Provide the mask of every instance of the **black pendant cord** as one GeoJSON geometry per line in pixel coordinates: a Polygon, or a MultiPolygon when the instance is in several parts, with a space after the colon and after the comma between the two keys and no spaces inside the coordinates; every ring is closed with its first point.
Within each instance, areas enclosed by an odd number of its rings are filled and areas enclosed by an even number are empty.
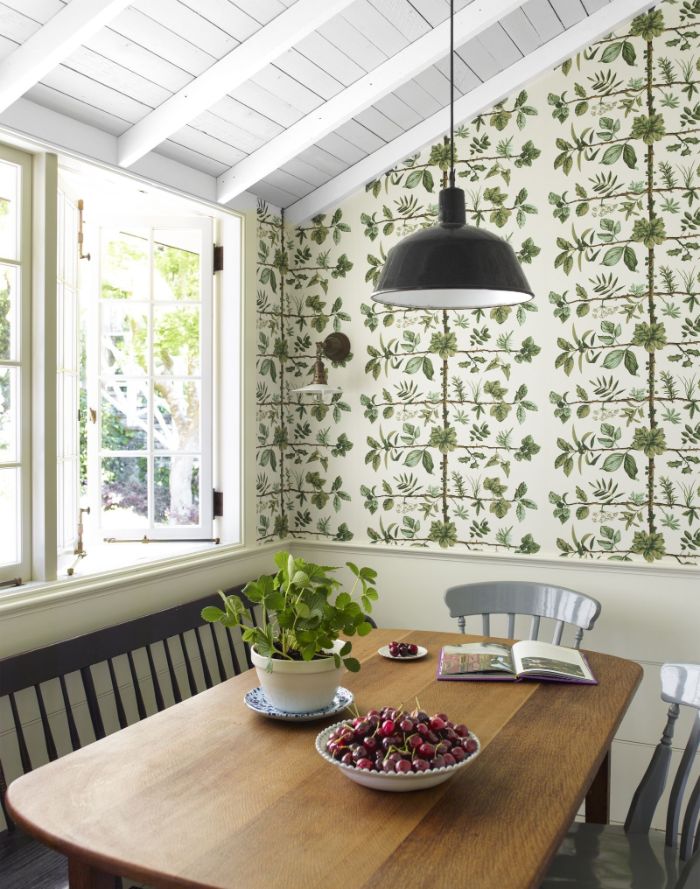
{"type": "Polygon", "coordinates": [[[450,187],[455,188],[454,136],[454,0],[450,0],[450,147],[450,168],[449,181],[450,187]]]}

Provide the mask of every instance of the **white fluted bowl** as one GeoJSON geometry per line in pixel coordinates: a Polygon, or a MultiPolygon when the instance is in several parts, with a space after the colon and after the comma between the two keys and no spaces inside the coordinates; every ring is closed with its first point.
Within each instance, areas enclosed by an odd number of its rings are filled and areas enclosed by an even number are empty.
{"type": "Polygon", "coordinates": [[[481,745],[477,736],[470,732],[468,736],[477,742],[477,749],[463,761],[437,769],[423,772],[393,773],[370,771],[345,764],[335,759],[327,752],[326,747],[331,733],[347,721],[342,721],[329,726],[317,735],[315,745],[318,752],[328,763],[340,769],[345,776],[356,783],[376,790],[400,792],[427,789],[449,780],[456,772],[472,763],[481,751],[481,745]]]}

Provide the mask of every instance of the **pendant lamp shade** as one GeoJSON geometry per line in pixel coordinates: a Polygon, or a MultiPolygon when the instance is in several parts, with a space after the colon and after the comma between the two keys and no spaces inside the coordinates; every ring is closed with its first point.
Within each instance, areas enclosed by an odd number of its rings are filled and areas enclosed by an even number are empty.
{"type": "Polygon", "coordinates": [[[512,248],[505,240],[482,229],[466,225],[465,199],[464,190],[455,187],[454,96],[454,0],[450,0],[450,160],[449,185],[439,192],[439,224],[415,232],[390,249],[372,299],[389,305],[417,309],[477,309],[522,303],[531,300],[533,294],[512,248]]]}
{"type": "Polygon", "coordinates": [[[526,302],[532,298],[532,292],[510,243],[483,229],[466,225],[465,197],[462,189],[451,187],[441,190],[439,197],[439,224],[412,233],[389,250],[373,299],[378,302],[403,307],[421,309],[475,309],[526,302]]]}

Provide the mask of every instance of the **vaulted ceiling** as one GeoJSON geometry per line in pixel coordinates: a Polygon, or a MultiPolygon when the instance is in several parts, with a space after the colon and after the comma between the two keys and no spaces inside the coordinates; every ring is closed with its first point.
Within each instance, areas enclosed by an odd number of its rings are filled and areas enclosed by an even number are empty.
{"type": "MultiPolygon", "coordinates": [[[[243,205],[251,194],[287,210],[290,220],[304,219],[327,208],[414,151],[440,136],[449,126],[449,0],[77,0],[1,0],[0,5],[0,127],[124,169],[229,206],[243,205]]],[[[464,122],[651,4],[642,0],[455,0],[455,45],[456,121],[464,122]]]]}

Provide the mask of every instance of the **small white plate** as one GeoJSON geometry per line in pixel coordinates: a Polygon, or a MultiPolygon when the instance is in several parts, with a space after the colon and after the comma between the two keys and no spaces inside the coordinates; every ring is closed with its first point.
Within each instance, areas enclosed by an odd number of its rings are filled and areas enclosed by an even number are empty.
{"type": "Polygon", "coordinates": [[[390,646],[386,645],[378,649],[378,654],[394,661],[407,661],[420,659],[426,656],[428,652],[427,648],[418,645],[418,653],[414,655],[400,656],[395,657],[390,654],[389,647],[390,646]]]}
{"type": "Polygon", "coordinates": [[[244,702],[248,708],[259,714],[272,719],[295,722],[305,722],[324,718],[335,715],[341,712],[353,702],[354,698],[352,691],[340,686],[330,706],[318,710],[299,713],[292,713],[275,708],[266,698],[261,687],[257,687],[248,692],[244,697],[244,702]]]}

